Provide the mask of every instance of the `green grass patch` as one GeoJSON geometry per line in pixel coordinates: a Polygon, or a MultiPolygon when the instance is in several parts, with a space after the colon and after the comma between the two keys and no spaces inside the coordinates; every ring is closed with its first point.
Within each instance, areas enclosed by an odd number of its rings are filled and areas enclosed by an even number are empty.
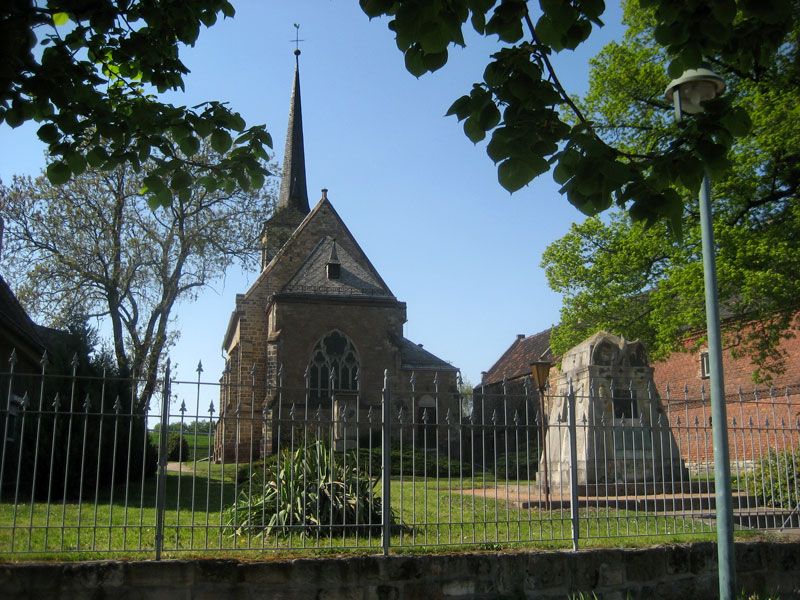
{"type": "MultiPolygon", "coordinates": [[[[213,434],[211,437],[206,433],[184,433],[182,437],[186,442],[187,451],[183,457],[183,462],[190,462],[196,460],[201,461],[211,458],[213,451],[213,434]]],[[[159,445],[159,432],[149,432],[150,440],[156,449],[159,445]]],[[[175,435],[172,431],[169,435],[175,435]]]]}
{"type": "MultiPolygon", "coordinates": [[[[391,483],[392,506],[405,527],[396,529],[390,543],[394,553],[525,548],[571,548],[572,530],[569,510],[545,511],[519,508],[504,500],[501,491],[484,496],[461,493],[465,489],[511,485],[526,486],[527,482],[495,480],[481,475],[472,479],[394,478],[391,483]]],[[[225,520],[236,497],[254,483],[239,480],[237,465],[187,462],[182,473],[170,472],[166,479],[164,556],[240,556],[244,554],[321,555],[358,552],[379,553],[382,539],[372,528],[354,528],[343,522],[308,533],[304,524],[288,522],[281,535],[250,532],[237,536],[225,520]]],[[[0,556],[7,560],[53,559],[78,560],[103,556],[111,558],[152,558],[155,549],[156,477],[104,491],[84,495],[84,502],[22,503],[15,505],[5,496],[0,504],[0,556]]],[[[713,523],[683,516],[669,516],[584,507],[580,511],[580,547],[638,546],[715,539],[713,523]]],[[[737,532],[737,538],[758,535],[737,532]]]]}

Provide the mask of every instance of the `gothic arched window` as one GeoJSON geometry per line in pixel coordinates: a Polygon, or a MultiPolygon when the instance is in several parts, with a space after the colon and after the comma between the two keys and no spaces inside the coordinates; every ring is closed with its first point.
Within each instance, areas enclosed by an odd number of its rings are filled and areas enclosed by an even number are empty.
{"type": "Polygon", "coordinates": [[[356,391],[358,387],[359,359],[354,345],[348,338],[338,331],[333,331],[318,342],[314,347],[308,369],[308,379],[307,383],[311,399],[320,401],[330,398],[331,393],[342,391],[356,391]]]}

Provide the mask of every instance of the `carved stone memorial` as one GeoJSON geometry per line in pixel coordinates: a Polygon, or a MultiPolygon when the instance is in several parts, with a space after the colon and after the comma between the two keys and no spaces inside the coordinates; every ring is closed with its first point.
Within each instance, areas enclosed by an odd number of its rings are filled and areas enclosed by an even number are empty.
{"type": "Polygon", "coordinates": [[[608,493],[621,493],[621,489],[638,482],[658,482],[661,490],[689,477],[681,458],[659,395],[653,382],[653,368],[649,366],[644,345],[637,341],[629,342],[623,338],[601,331],[563,354],[560,373],[552,379],[547,407],[546,453],[541,454],[539,474],[545,473],[543,462],[547,456],[547,470],[550,489],[568,490],[570,479],[570,428],[568,424],[568,396],[571,383],[575,401],[575,423],[577,482],[579,486],[601,486],[608,493]]]}

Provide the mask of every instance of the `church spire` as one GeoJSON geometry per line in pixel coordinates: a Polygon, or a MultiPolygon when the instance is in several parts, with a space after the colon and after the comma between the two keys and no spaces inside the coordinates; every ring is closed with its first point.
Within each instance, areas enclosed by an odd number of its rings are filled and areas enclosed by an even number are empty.
{"type": "Polygon", "coordinates": [[[305,215],[310,211],[307,190],[304,151],[301,101],[299,74],[299,59],[300,51],[297,47],[294,52],[296,59],[296,66],[292,91],[282,177],[277,210],[294,209],[305,215]]]}

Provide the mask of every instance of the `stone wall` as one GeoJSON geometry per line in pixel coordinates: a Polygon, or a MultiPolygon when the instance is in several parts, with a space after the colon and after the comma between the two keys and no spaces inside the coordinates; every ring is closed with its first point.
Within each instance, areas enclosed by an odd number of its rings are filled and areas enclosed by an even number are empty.
{"type": "MultiPolygon", "coordinates": [[[[560,551],[377,557],[373,556],[319,559],[271,560],[264,562],[243,562],[232,560],[49,563],[0,565],[0,589],[5,600],[19,600],[31,598],[95,599],[112,598],[116,600],[236,598],[247,599],[374,599],[519,598],[564,600],[574,593],[594,591],[603,600],[643,599],[664,600],[708,599],[717,597],[716,548],[711,542],[640,549],[604,549],[575,552],[560,551]]],[[[751,542],[736,544],[737,588],[759,593],[779,594],[782,600],[800,597],[800,543],[751,542]]]]}

